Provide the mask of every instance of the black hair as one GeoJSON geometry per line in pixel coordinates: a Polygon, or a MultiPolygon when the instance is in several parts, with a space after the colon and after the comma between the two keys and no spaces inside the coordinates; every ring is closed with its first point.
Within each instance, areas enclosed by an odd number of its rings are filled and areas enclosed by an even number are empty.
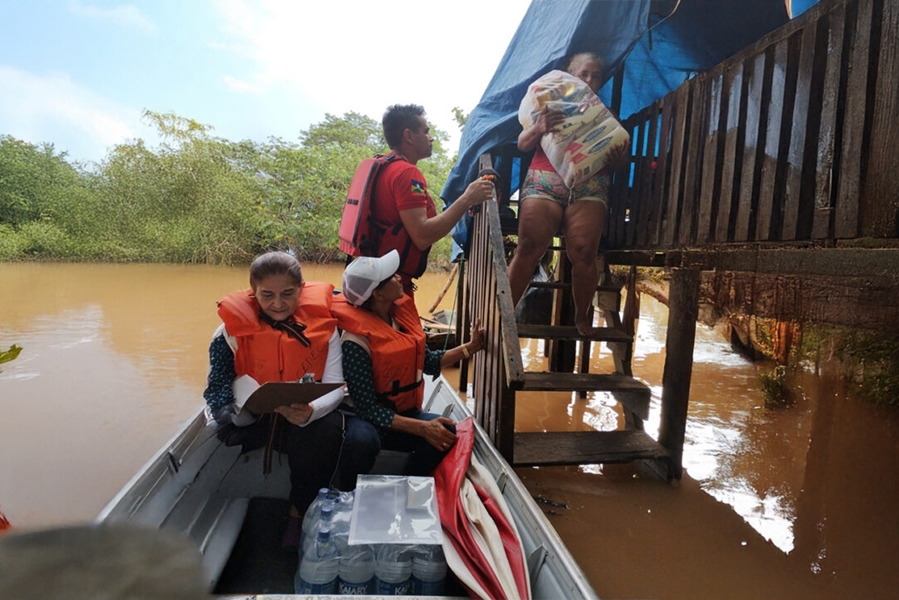
{"type": "Polygon", "coordinates": [[[409,105],[392,105],[387,109],[382,118],[382,125],[384,137],[388,145],[392,149],[398,147],[402,140],[403,133],[407,128],[417,132],[420,126],[418,117],[425,118],[425,109],[419,105],[411,104],[409,105]]]}
{"type": "Polygon", "coordinates": [[[273,251],[258,256],[253,262],[250,267],[250,284],[254,291],[261,280],[274,275],[286,275],[290,277],[296,285],[301,285],[303,281],[300,264],[295,257],[285,252],[273,251]]]}

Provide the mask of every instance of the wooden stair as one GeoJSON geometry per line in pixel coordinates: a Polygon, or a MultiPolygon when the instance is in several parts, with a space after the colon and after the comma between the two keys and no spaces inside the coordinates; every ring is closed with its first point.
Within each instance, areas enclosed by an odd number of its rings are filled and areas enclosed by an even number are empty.
{"type": "MultiPolygon", "coordinates": [[[[551,340],[555,343],[579,343],[581,355],[578,372],[526,372],[514,387],[516,392],[579,392],[582,398],[591,392],[609,392],[625,411],[627,428],[611,431],[514,432],[512,463],[517,466],[541,466],[628,462],[638,460],[666,460],[669,456],[668,450],[643,431],[642,424],[649,416],[651,393],[649,386],[630,375],[630,357],[634,337],[627,333],[619,311],[621,286],[601,283],[596,290],[598,302],[595,307],[605,319],[607,326],[594,328],[587,336],[581,335],[573,325],[557,324],[517,324],[518,338],[551,340]],[[590,343],[607,343],[615,356],[618,372],[609,374],[589,373],[590,343]]],[[[558,305],[563,294],[570,294],[571,284],[563,279],[554,281],[532,282],[531,286],[555,290],[557,309],[553,311],[553,320],[559,320],[558,305]]],[[[606,266],[604,281],[611,281],[611,276],[606,266]]]]}
{"type": "MultiPolygon", "coordinates": [[[[647,461],[658,472],[666,471],[673,458],[666,449],[643,430],[643,422],[649,415],[651,392],[648,385],[632,376],[631,365],[636,298],[634,266],[628,279],[628,299],[622,312],[621,285],[613,280],[606,264],[604,277],[595,288],[594,308],[604,320],[604,326],[593,328],[587,336],[579,334],[573,324],[573,312],[564,237],[548,249],[557,252],[556,277],[550,281],[530,283],[531,287],[552,291],[552,308],[518,313],[543,324],[517,323],[508,278],[509,246],[504,236],[518,235],[513,211],[500,209],[500,203],[487,202],[473,218],[467,264],[459,268],[466,273],[466,285],[458,288],[462,317],[457,323],[460,340],[476,318],[484,324],[489,340],[485,351],[473,357],[472,391],[475,417],[505,459],[514,466],[591,464],[647,461]],[[623,427],[614,431],[591,431],[588,424],[578,426],[587,431],[525,432],[515,430],[516,403],[525,394],[543,394],[550,410],[566,411],[574,394],[585,400],[589,393],[607,394],[622,406],[623,427]],[[542,340],[546,363],[544,372],[528,371],[521,350],[520,339],[542,340]],[[611,373],[591,373],[591,344],[604,342],[612,353],[611,373]]],[[[511,182],[512,163],[501,156],[495,164],[491,155],[481,155],[481,169],[497,167],[501,181],[511,182]]],[[[467,381],[468,362],[463,360],[460,381],[467,381]]],[[[508,186],[498,194],[502,200],[510,198],[508,186]]],[[[527,164],[522,163],[518,172],[523,173],[527,164]]]]}
{"type": "Polygon", "coordinates": [[[617,328],[609,327],[596,328],[589,336],[583,336],[579,334],[574,326],[560,326],[525,324],[517,324],[519,338],[534,339],[547,339],[575,341],[587,340],[597,342],[632,342],[632,337],[617,328]]]}
{"type": "Polygon", "coordinates": [[[649,460],[664,459],[668,457],[668,451],[642,430],[629,429],[610,431],[551,432],[516,432],[514,440],[515,466],[552,466],[603,463],[620,463],[644,459],[649,460]]]}

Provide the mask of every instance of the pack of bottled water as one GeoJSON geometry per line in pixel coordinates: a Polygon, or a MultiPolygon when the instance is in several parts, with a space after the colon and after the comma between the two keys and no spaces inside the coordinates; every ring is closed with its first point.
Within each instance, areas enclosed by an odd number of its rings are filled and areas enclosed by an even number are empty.
{"type": "Polygon", "coordinates": [[[354,494],[322,489],[307,510],[303,520],[299,566],[295,578],[295,590],[297,594],[385,595],[444,595],[447,566],[441,545],[428,538],[426,543],[386,534],[374,542],[351,540],[349,534],[358,511],[354,509],[354,494]]]}

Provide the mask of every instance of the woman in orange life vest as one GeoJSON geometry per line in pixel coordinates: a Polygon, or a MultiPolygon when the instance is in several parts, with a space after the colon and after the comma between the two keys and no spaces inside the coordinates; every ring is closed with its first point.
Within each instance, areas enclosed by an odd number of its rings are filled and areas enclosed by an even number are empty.
{"type": "Polygon", "coordinates": [[[296,381],[310,373],[316,381],[327,383],[343,382],[341,348],[335,320],[330,313],[333,285],[303,281],[300,266],[295,258],[283,252],[269,252],[256,258],[250,268],[251,289],[226,295],[219,303],[218,313],[223,322],[214,335],[210,347],[210,368],[204,396],[212,416],[218,423],[239,425],[230,443],[242,443],[245,451],[268,444],[265,469],[269,466],[271,448],[287,454],[291,473],[290,518],[284,542],[286,548],[298,544],[302,515],[321,487],[330,487],[340,457],[344,416],[336,410],[344,395],[341,387],[307,404],[293,404],[275,409],[275,413],[257,417],[237,409],[233,388],[234,381],[245,376],[252,377],[259,385],[271,381],[296,381]]]}
{"type": "Polygon", "coordinates": [[[483,330],[478,321],[474,325],[470,343],[445,351],[432,351],[427,348],[425,335],[413,299],[403,292],[402,279],[398,273],[399,255],[395,249],[381,257],[359,257],[347,266],[343,276],[343,294],[335,298],[331,308],[342,330],[343,372],[357,418],[347,423],[346,446],[355,449],[340,466],[345,476],[354,476],[347,468],[358,473],[368,472],[378,451],[366,456],[364,449],[373,447],[413,452],[406,475],[427,475],[434,469],[455,441],[455,423],[450,419],[421,410],[423,395],[422,374],[437,376],[441,369],[484,348],[483,330]]]}

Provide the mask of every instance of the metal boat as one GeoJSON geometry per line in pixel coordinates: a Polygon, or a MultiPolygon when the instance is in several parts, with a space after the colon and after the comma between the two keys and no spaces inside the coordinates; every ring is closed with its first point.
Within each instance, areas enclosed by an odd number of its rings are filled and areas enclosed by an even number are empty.
{"type": "MultiPolygon", "coordinates": [[[[242,453],[240,446],[226,446],[220,439],[220,425],[208,420],[202,408],[113,498],[96,518],[97,524],[134,524],[176,532],[194,541],[201,551],[205,582],[213,594],[236,598],[293,598],[293,577],[297,567],[297,555],[284,552],[280,546],[280,537],[287,520],[289,482],[287,461],[274,458],[272,473],[263,477],[261,465],[263,449],[242,453]]],[[[473,455],[491,472],[515,521],[527,559],[533,599],[598,598],[585,576],[515,472],[493,447],[477,424],[473,455]]],[[[472,414],[450,384],[442,377],[426,380],[424,409],[461,421],[472,414]]],[[[402,453],[382,451],[375,466],[375,473],[398,474],[406,457],[402,453]]],[[[457,597],[466,593],[457,585],[457,597]]]]}

